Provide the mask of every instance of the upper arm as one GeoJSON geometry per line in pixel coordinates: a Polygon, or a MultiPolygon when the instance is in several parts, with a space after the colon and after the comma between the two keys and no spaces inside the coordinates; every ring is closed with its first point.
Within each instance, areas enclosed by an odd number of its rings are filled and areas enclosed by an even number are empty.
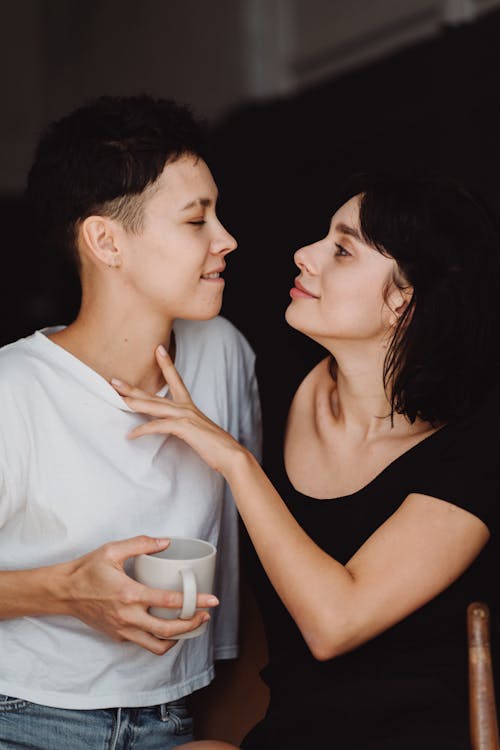
{"type": "Polygon", "coordinates": [[[350,625],[345,631],[349,641],[341,650],[348,650],[364,642],[387,629],[430,601],[457,579],[471,564],[488,541],[490,533],[484,522],[470,512],[448,502],[421,494],[410,494],[393,515],[377,529],[353,556],[346,566],[353,579],[351,607],[349,609],[350,625]]]}
{"type": "Polygon", "coordinates": [[[433,457],[421,462],[411,482],[411,492],[400,506],[362,545],[346,565],[353,579],[354,609],[357,626],[353,631],[359,644],[390,627],[430,601],[460,577],[479,554],[488,541],[491,534],[496,534],[498,521],[498,493],[496,470],[496,420],[491,403],[487,403],[439,437],[441,448],[433,457]]]}

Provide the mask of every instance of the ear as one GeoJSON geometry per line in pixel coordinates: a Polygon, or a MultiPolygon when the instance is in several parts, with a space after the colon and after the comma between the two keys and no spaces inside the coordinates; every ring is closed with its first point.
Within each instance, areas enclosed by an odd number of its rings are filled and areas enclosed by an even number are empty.
{"type": "Polygon", "coordinates": [[[394,284],[388,296],[387,301],[387,305],[390,311],[391,318],[390,323],[391,326],[395,326],[407,308],[413,296],[413,288],[409,285],[402,288],[394,284]]]}
{"type": "Polygon", "coordinates": [[[80,241],[82,244],[82,251],[91,256],[94,262],[105,265],[109,268],[120,268],[122,261],[121,254],[118,246],[117,239],[118,234],[116,224],[113,220],[106,216],[88,216],[81,224],[79,229],[80,241]]]}

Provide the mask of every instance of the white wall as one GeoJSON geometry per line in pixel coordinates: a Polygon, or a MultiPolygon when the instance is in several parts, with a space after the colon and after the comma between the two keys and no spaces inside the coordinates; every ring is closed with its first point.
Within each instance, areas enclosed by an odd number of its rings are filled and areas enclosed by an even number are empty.
{"type": "Polygon", "coordinates": [[[0,193],[21,190],[39,130],[48,122],[80,104],[84,100],[103,93],[122,94],[144,91],[189,102],[201,113],[214,120],[238,104],[251,99],[286,95],[439,32],[444,19],[456,24],[500,5],[500,0],[9,0],[4,0],[0,30],[0,69],[2,77],[3,111],[0,121],[0,193]]]}
{"type": "Polygon", "coordinates": [[[254,25],[261,28],[261,40],[273,35],[277,46],[271,50],[265,41],[255,45],[254,55],[260,57],[260,69],[267,67],[267,75],[261,75],[262,87],[254,92],[264,97],[270,93],[290,93],[369,62],[423,39],[440,34],[444,24],[458,24],[472,21],[481,14],[500,6],[500,0],[247,0],[246,4],[254,9],[254,25]],[[269,81],[276,84],[271,92],[269,81]],[[269,28],[274,22],[274,30],[269,28]]]}
{"type": "Polygon", "coordinates": [[[0,28],[0,66],[4,99],[3,115],[0,119],[0,191],[14,191],[22,188],[38,133],[46,123],[97,95],[146,92],[191,103],[204,116],[214,118],[239,100],[248,97],[244,27],[244,0],[85,0],[15,0],[2,4],[3,19],[0,28]]]}

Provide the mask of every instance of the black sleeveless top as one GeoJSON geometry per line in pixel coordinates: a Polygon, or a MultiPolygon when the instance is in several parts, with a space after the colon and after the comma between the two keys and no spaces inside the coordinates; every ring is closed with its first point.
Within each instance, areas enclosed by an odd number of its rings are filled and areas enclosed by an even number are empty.
{"type": "MultiPolygon", "coordinates": [[[[296,491],[287,477],[283,457],[283,434],[292,393],[275,388],[269,414],[263,406],[266,429],[266,470],[296,519],[318,546],[344,565],[369,536],[399,507],[410,493],[420,493],[445,500],[467,510],[486,522],[492,537],[468,570],[445,591],[401,622],[355,650],[325,662],[315,661],[296,625],[272,587],[247,538],[244,545],[249,573],[262,613],[268,640],[269,662],[261,674],[272,692],[267,716],[247,737],[242,746],[246,750],[329,748],[344,750],[463,750],[470,748],[468,722],[466,607],[472,600],[485,600],[491,609],[493,656],[500,647],[499,593],[497,584],[499,500],[496,464],[500,423],[497,405],[487,404],[461,423],[446,425],[396,459],[365,487],[348,497],[317,501],[296,491]]],[[[305,373],[292,380],[294,392],[305,373]]]]}

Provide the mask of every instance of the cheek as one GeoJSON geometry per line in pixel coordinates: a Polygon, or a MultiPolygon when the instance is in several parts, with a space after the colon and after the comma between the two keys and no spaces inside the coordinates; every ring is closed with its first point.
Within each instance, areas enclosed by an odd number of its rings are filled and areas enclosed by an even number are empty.
{"type": "Polygon", "coordinates": [[[353,316],[372,317],[377,313],[379,318],[383,302],[383,296],[374,283],[360,284],[358,279],[355,284],[347,277],[344,281],[341,279],[324,287],[320,302],[325,313],[331,313],[337,315],[344,315],[349,318],[353,316]]]}
{"type": "Polygon", "coordinates": [[[360,277],[359,273],[350,272],[338,273],[325,279],[322,285],[321,303],[326,311],[330,310],[338,314],[343,312],[347,315],[359,314],[363,310],[367,312],[378,306],[380,308],[382,298],[378,290],[378,283],[367,275],[360,277]]]}
{"type": "Polygon", "coordinates": [[[167,246],[157,243],[143,247],[136,257],[133,270],[133,275],[139,285],[149,291],[160,290],[174,296],[185,294],[197,286],[202,271],[203,259],[200,252],[193,252],[192,248],[183,247],[179,244],[173,248],[171,243],[167,246]]]}
{"type": "Polygon", "coordinates": [[[348,338],[367,338],[378,335],[387,328],[386,309],[380,283],[372,278],[360,280],[359,276],[353,278],[346,274],[342,277],[338,273],[333,279],[323,281],[321,298],[316,302],[298,300],[290,305],[285,316],[289,324],[308,333],[331,337],[348,338]]]}

